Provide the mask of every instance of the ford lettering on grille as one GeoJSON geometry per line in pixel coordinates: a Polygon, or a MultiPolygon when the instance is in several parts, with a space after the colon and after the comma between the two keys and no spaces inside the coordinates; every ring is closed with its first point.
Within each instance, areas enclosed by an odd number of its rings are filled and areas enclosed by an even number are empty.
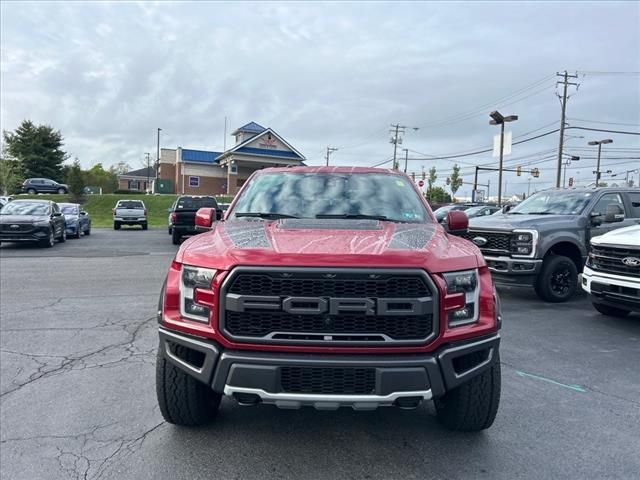
{"type": "Polygon", "coordinates": [[[262,310],[277,310],[296,315],[318,315],[327,313],[331,315],[339,315],[347,313],[358,313],[366,315],[391,316],[419,316],[432,312],[431,297],[411,298],[361,298],[299,297],[257,296],[233,294],[226,294],[226,308],[231,311],[240,312],[262,310]]]}

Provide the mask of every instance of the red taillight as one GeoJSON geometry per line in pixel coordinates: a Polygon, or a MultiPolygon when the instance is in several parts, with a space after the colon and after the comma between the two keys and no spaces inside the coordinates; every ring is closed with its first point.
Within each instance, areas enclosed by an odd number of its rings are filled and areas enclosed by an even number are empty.
{"type": "Polygon", "coordinates": [[[172,212],[170,216],[172,224],[173,223],[177,222],[176,221],[176,216],[177,218],[176,212],[172,212]]]}

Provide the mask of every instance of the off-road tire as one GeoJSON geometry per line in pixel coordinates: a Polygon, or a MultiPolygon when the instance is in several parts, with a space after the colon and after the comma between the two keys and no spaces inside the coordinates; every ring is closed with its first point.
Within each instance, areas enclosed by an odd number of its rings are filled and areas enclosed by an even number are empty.
{"type": "Polygon", "coordinates": [[[600,313],[604,315],[609,316],[623,318],[630,314],[630,311],[614,307],[600,303],[592,302],[593,307],[600,313]]]}
{"type": "Polygon", "coordinates": [[[121,226],[120,223],[115,222],[113,225],[114,230],[120,230],[121,226]]]}
{"type": "MultiPolygon", "coordinates": [[[[438,419],[442,425],[451,430],[458,431],[478,431],[489,428],[493,423],[499,407],[501,388],[501,372],[499,354],[496,352],[492,361],[491,367],[460,386],[450,391],[443,396],[434,400],[438,419]]],[[[480,352],[462,360],[461,368],[465,369],[467,362],[469,367],[476,364],[481,357],[475,357],[483,354],[480,352]]]]}
{"type": "MultiPolygon", "coordinates": [[[[156,392],[161,414],[167,422],[182,426],[195,426],[209,424],[216,418],[222,395],[214,392],[209,386],[197,380],[166,360],[161,352],[162,344],[158,351],[156,366],[156,392]]],[[[188,361],[194,352],[180,345],[176,345],[176,354],[188,361]]]]}
{"type": "Polygon", "coordinates": [[[572,260],[566,256],[556,255],[551,255],[545,259],[535,284],[535,291],[540,298],[548,302],[557,303],[565,302],[572,298],[577,288],[578,274],[576,266],[572,260]],[[566,285],[561,286],[557,284],[557,277],[565,277],[566,285]]]}
{"type": "Polygon", "coordinates": [[[179,245],[181,241],[181,237],[180,233],[173,229],[172,236],[172,243],[175,245],[179,245]]]}

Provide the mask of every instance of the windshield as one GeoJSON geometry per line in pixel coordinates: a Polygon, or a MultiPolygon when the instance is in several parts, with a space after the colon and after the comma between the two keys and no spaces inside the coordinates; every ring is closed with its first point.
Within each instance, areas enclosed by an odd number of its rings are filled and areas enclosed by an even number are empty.
{"type": "Polygon", "coordinates": [[[78,210],[77,206],[71,205],[59,205],[60,207],[61,212],[66,215],[78,215],[78,210]]]}
{"type": "Polygon", "coordinates": [[[217,208],[217,203],[215,199],[211,197],[185,197],[179,199],[175,209],[197,209],[205,207],[208,208],[217,208]]]}
{"type": "Polygon", "coordinates": [[[2,208],[0,214],[5,215],[25,215],[44,216],[49,214],[49,204],[38,202],[19,202],[15,201],[9,203],[2,208]]]}
{"type": "Polygon", "coordinates": [[[569,215],[576,215],[580,214],[592,198],[592,192],[577,192],[555,191],[541,192],[533,195],[508,212],[510,214],[546,214],[569,215]]]}
{"type": "Polygon", "coordinates": [[[122,201],[118,202],[116,208],[129,209],[143,209],[144,207],[142,202],[141,201],[137,201],[133,200],[135,201],[122,201]]]}
{"type": "Polygon", "coordinates": [[[450,210],[465,210],[467,209],[463,206],[459,205],[447,205],[437,209],[434,213],[438,221],[442,221],[450,210]]]}
{"type": "Polygon", "coordinates": [[[234,208],[230,218],[245,218],[245,219],[286,217],[305,218],[374,218],[400,222],[423,223],[430,223],[426,209],[419,196],[411,185],[409,180],[401,176],[375,173],[352,174],[348,173],[312,173],[308,174],[292,173],[274,173],[258,175],[254,178],[243,192],[234,208]]]}
{"type": "Polygon", "coordinates": [[[471,217],[476,215],[483,211],[486,207],[484,206],[479,206],[475,207],[472,207],[466,210],[465,211],[468,217],[471,217]]]}

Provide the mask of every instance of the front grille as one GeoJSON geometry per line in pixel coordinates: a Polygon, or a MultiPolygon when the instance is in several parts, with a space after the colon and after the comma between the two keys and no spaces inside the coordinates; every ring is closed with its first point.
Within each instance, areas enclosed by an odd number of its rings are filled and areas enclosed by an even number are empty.
{"type": "Polygon", "coordinates": [[[27,233],[31,232],[34,228],[32,224],[13,224],[9,223],[7,224],[3,224],[0,226],[2,233],[27,233]],[[12,228],[13,225],[18,225],[18,228],[12,228]]]}
{"type": "Polygon", "coordinates": [[[487,240],[486,244],[479,247],[483,251],[501,251],[506,253],[510,252],[510,246],[512,235],[511,233],[488,232],[480,231],[470,231],[462,236],[464,238],[471,241],[477,237],[481,237],[487,240]]]}
{"type": "Polygon", "coordinates": [[[636,277],[640,277],[640,266],[625,265],[622,260],[629,257],[640,258],[640,249],[636,248],[622,247],[613,247],[592,245],[590,257],[590,268],[602,272],[627,276],[636,277]]]}
{"type": "Polygon", "coordinates": [[[396,316],[384,317],[352,314],[329,318],[321,315],[292,315],[285,312],[271,312],[267,311],[257,312],[241,312],[227,311],[225,324],[228,332],[236,336],[243,336],[260,338],[274,332],[301,332],[313,334],[327,333],[346,334],[374,334],[386,335],[394,340],[407,340],[425,338],[430,334],[433,328],[433,323],[432,315],[425,315],[409,320],[409,317],[401,318],[396,316]]]}
{"type": "Polygon", "coordinates": [[[238,267],[226,280],[221,292],[220,329],[229,339],[251,343],[312,344],[347,346],[362,346],[395,342],[402,344],[423,344],[434,338],[438,331],[437,312],[437,290],[425,273],[418,270],[328,269],[307,268],[283,270],[268,268],[238,267]],[[370,311],[325,308],[302,313],[290,311],[282,305],[290,297],[299,298],[302,305],[309,298],[314,306],[318,301],[328,306],[332,301],[351,300],[367,302],[371,307],[370,311]],[[259,300],[243,308],[237,308],[237,301],[233,306],[231,298],[240,296],[259,300]],[[410,302],[422,302],[419,308],[412,310],[410,302]],[[379,299],[391,306],[387,310],[378,304],[379,299]],[[405,308],[407,312],[395,310],[405,308]]]}
{"type": "Polygon", "coordinates": [[[375,368],[343,368],[321,367],[282,367],[280,376],[282,392],[289,393],[317,394],[370,395],[375,393],[375,368]]]}

